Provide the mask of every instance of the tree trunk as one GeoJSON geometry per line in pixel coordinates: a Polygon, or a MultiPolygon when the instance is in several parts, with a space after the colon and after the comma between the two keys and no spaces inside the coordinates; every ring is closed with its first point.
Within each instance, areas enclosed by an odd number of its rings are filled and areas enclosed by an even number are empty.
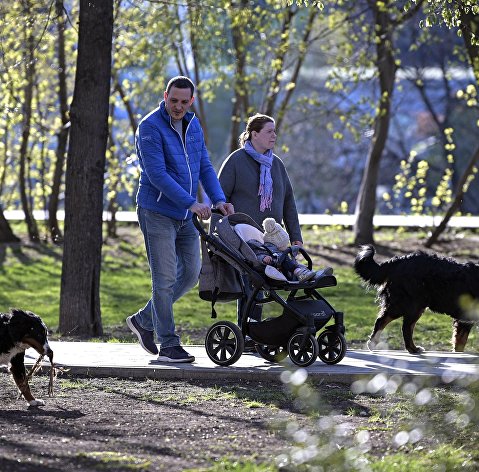
{"type": "Polygon", "coordinates": [[[376,207],[376,193],[380,162],[387,138],[390,121],[390,112],[396,69],[393,53],[392,36],[392,27],[386,9],[376,7],[375,12],[376,36],[378,40],[376,44],[377,54],[376,64],[379,72],[380,93],[379,110],[375,120],[374,133],[362,179],[356,204],[354,232],[355,238],[355,245],[373,243],[373,219],[376,207]]]}
{"type": "Polygon", "coordinates": [[[60,108],[61,128],[57,134],[57,140],[56,158],[51,193],[48,203],[48,220],[50,235],[52,242],[57,243],[62,241],[62,233],[59,227],[57,216],[60,190],[62,181],[69,130],[68,106],[67,102],[68,98],[66,79],[65,42],[64,34],[66,25],[64,13],[63,0],[56,0],[55,6],[57,15],[58,33],[58,44],[57,48],[58,58],[58,76],[59,86],[58,97],[60,108]]]}
{"type": "Polygon", "coordinates": [[[0,243],[7,243],[18,242],[21,240],[15,236],[10,226],[8,220],[4,217],[3,209],[0,205],[0,243]]]}
{"type": "Polygon", "coordinates": [[[284,15],[280,37],[281,39],[274,62],[276,65],[274,68],[274,74],[269,88],[265,106],[265,114],[273,117],[276,101],[280,91],[280,77],[283,72],[285,57],[289,49],[288,44],[290,40],[290,36],[291,24],[295,15],[295,10],[292,4],[284,15]]]}
{"type": "Polygon", "coordinates": [[[196,86],[196,96],[195,103],[197,104],[198,116],[202,126],[205,142],[208,146],[209,135],[204,102],[200,82],[201,82],[199,50],[199,42],[197,38],[196,31],[201,22],[199,13],[201,11],[196,2],[189,0],[187,2],[188,6],[191,53],[193,63],[194,77],[194,82],[196,86]]]}
{"type": "Polygon", "coordinates": [[[78,55],[73,99],[71,107],[71,121],[70,144],[67,161],[65,200],[65,229],[60,304],[60,331],[64,334],[97,336],[102,334],[99,291],[102,241],[102,221],[105,156],[108,134],[108,120],[111,67],[113,17],[113,0],[80,0],[80,9],[78,55]]]}
{"type": "Polygon", "coordinates": [[[314,22],[319,13],[319,8],[311,8],[307,24],[303,33],[303,37],[299,49],[300,52],[296,61],[290,81],[295,87],[288,88],[283,99],[280,104],[277,110],[275,119],[276,123],[276,132],[279,133],[291,97],[296,87],[299,75],[310,44],[310,36],[313,29],[314,22]]]}
{"type": "MultiPolygon", "coordinates": [[[[3,243],[17,242],[21,240],[15,236],[8,221],[5,217],[3,211],[3,207],[0,203],[0,242],[3,243]]],[[[7,164],[8,146],[8,128],[5,124],[4,135],[4,145],[3,149],[4,153],[4,158],[3,158],[0,166],[1,170],[0,175],[0,196],[2,195],[3,189],[6,173],[7,164]]]]}
{"type": "Polygon", "coordinates": [[[465,46],[473,71],[476,81],[476,86],[479,86],[479,44],[477,44],[477,39],[479,36],[479,15],[473,13],[471,9],[466,13],[461,5],[461,22],[460,26],[465,46]]]}
{"type": "MultiPolygon", "coordinates": [[[[116,216],[118,209],[117,197],[118,195],[118,189],[120,181],[120,174],[119,163],[116,159],[118,155],[115,151],[116,148],[112,130],[110,130],[107,144],[110,150],[110,160],[108,170],[109,177],[107,183],[108,189],[107,196],[108,194],[107,210],[109,217],[106,222],[107,234],[107,238],[117,238],[117,223],[116,216]]],[[[113,122],[115,115],[115,105],[113,102],[110,106],[109,114],[113,122]]]]}
{"type": "Polygon", "coordinates": [[[32,108],[34,81],[35,75],[34,39],[31,25],[33,22],[31,14],[29,1],[24,2],[25,15],[29,20],[25,26],[27,32],[26,35],[27,59],[25,62],[25,71],[26,81],[24,89],[23,118],[19,162],[19,184],[21,204],[25,215],[25,220],[30,241],[35,242],[39,242],[39,234],[38,229],[29,201],[26,182],[27,178],[27,159],[28,147],[32,117],[32,108]]]}
{"type": "MultiPolygon", "coordinates": [[[[232,123],[230,134],[230,153],[238,148],[238,140],[241,120],[242,118],[242,109],[244,114],[248,113],[248,109],[247,86],[244,79],[246,64],[246,55],[245,46],[242,37],[242,31],[244,26],[235,21],[232,30],[233,48],[235,52],[236,63],[234,78],[234,102],[231,119],[232,123]]],[[[241,0],[237,3],[232,3],[234,15],[236,11],[242,12],[247,6],[246,0],[241,0]]]]}
{"type": "MultiPolygon", "coordinates": [[[[470,160],[459,181],[455,190],[455,197],[447,210],[443,219],[439,225],[425,243],[425,247],[430,248],[438,239],[447,226],[450,219],[460,207],[466,190],[465,185],[468,179],[473,172],[477,162],[479,162],[479,149],[478,147],[470,160]]],[[[465,46],[473,71],[476,81],[476,86],[479,86],[479,45],[473,41],[473,35],[479,36],[479,15],[475,15],[469,10],[467,14],[461,6],[461,30],[465,46]]]]}
{"type": "Polygon", "coordinates": [[[424,247],[430,248],[434,244],[445,229],[450,219],[459,209],[462,202],[466,190],[465,185],[469,177],[473,172],[474,167],[479,160],[479,149],[478,147],[470,160],[457,185],[455,192],[455,197],[447,210],[443,219],[437,228],[433,232],[426,242],[424,247]]]}
{"type": "Polygon", "coordinates": [[[117,75],[114,73],[114,84],[115,89],[119,94],[123,104],[125,107],[129,120],[133,136],[135,135],[138,125],[137,120],[130,101],[121,84],[118,79],[117,75]]]}

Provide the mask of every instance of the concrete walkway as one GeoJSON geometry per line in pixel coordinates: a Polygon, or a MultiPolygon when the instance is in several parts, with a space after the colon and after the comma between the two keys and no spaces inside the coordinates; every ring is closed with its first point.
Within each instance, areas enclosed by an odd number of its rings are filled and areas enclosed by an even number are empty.
{"type": "MultiPolygon", "coordinates": [[[[104,343],[51,341],[50,345],[54,352],[54,363],[69,369],[69,375],[85,375],[97,377],[176,379],[259,379],[278,380],[281,373],[286,370],[296,370],[296,366],[287,358],[283,364],[270,363],[256,354],[244,353],[236,363],[227,367],[218,366],[209,359],[203,346],[186,346],[187,350],[196,357],[194,364],[172,364],[155,362],[156,358],[148,354],[136,343],[104,343]]],[[[479,356],[466,353],[438,352],[430,352],[420,355],[411,355],[405,351],[383,351],[371,352],[364,350],[350,350],[339,364],[327,365],[318,360],[307,369],[309,377],[333,382],[350,383],[360,378],[371,378],[381,373],[389,375],[410,376],[426,376],[438,382],[448,383],[454,380],[467,378],[468,382],[479,378],[479,356]]],[[[26,365],[33,365],[39,356],[32,348],[26,352],[26,365]]],[[[46,361],[43,365],[48,368],[50,362],[46,361]]]]}

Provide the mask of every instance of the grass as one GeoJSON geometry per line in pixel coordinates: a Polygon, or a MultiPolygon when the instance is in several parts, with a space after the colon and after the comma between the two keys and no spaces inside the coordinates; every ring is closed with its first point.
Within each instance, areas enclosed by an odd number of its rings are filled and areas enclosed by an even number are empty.
{"type": "Polygon", "coordinates": [[[278,469],[274,466],[263,464],[258,464],[252,461],[239,461],[224,459],[217,464],[212,467],[197,469],[186,469],[182,472],[276,472],[278,469]]]}
{"type": "Polygon", "coordinates": [[[378,461],[370,465],[373,472],[396,472],[399,470],[413,470],[416,472],[428,472],[438,470],[448,472],[457,471],[472,472],[477,470],[477,462],[473,461],[470,454],[463,449],[448,445],[443,445],[434,450],[429,450],[425,451],[421,448],[410,451],[406,454],[403,452],[384,456],[378,461]]]}
{"type": "Polygon", "coordinates": [[[95,470],[117,470],[121,467],[121,470],[143,470],[147,471],[150,470],[151,462],[134,456],[120,453],[113,451],[96,451],[94,452],[86,452],[78,454],[77,456],[80,461],[88,462],[92,466],[94,466],[95,470]]]}
{"type": "MultiPolygon", "coordinates": [[[[34,244],[0,245],[0,307],[3,312],[10,307],[24,308],[35,312],[42,317],[51,330],[56,331],[58,327],[61,271],[61,248],[48,243],[34,244]]],[[[150,278],[141,235],[137,226],[120,226],[120,238],[107,240],[102,250],[101,293],[101,308],[103,325],[107,332],[112,328],[124,325],[124,318],[145,304],[151,291],[150,278]]],[[[336,310],[344,312],[347,338],[349,347],[364,347],[364,343],[371,331],[377,312],[374,292],[367,293],[350,266],[334,267],[339,285],[322,290],[322,294],[336,310]]],[[[186,334],[182,337],[183,343],[198,342],[197,338],[190,338],[187,331],[207,328],[211,323],[211,304],[200,299],[194,289],[175,304],[175,323],[186,334]]],[[[415,333],[416,343],[428,349],[450,349],[451,323],[450,317],[426,313],[417,325],[415,333]]],[[[350,231],[331,228],[310,227],[303,230],[305,239],[313,246],[319,243],[338,247],[350,244],[353,235],[350,231]]],[[[385,330],[386,340],[392,349],[403,349],[400,322],[394,322],[385,330]]],[[[236,320],[236,302],[217,303],[218,319],[236,320]]],[[[376,239],[383,242],[395,238],[400,241],[403,233],[386,230],[376,235],[376,239]]],[[[264,317],[277,315],[279,307],[275,304],[264,306],[264,317]]],[[[477,330],[472,331],[468,345],[474,345],[477,339],[477,330]]],[[[14,227],[16,233],[22,235],[23,225],[14,227]]],[[[316,256],[315,264],[325,263],[316,256]]],[[[120,336],[113,339],[119,341],[125,340],[120,336]]]]}

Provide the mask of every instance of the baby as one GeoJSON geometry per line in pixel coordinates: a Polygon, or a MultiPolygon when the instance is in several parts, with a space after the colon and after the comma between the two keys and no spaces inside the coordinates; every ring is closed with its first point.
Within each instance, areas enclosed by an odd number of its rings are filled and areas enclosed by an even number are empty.
{"type": "Polygon", "coordinates": [[[332,275],[333,269],[329,267],[317,272],[310,270],[305,266],[298,263],[290,252],[286,252],[290,244],[289,236],[285,230],[272,218],[266,218],[263,222],[263,227],[265,231],[263,235],[264,242],[254,239],[247,240],[247,244],[251,247],[259,261],[280,270],[282,274],[289,280],[295,278],[301,282],[328,275],[332,275]]]}

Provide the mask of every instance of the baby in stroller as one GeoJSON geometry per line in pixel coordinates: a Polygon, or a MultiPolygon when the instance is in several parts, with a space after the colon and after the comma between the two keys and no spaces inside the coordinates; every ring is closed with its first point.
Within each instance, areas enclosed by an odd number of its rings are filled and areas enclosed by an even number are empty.
{"type": "Polygon", "coordinates": [[[289,247],[289,234],[272,218],[266,218],[263,222],[264,232],[261,239],[257,236],[247,240],[247,244],[253,251],[258,261],[267,265],[265,272],[268,277],[278,280],[296,280],[300,282],[307,281],[314,278],[319,278],[325,276],[329,276],[333,274],[333,268],[327,267],[318,271],[312,271],[305,266],[300,264],[296,259],[299,247],[295,246],[289,247]]]}

